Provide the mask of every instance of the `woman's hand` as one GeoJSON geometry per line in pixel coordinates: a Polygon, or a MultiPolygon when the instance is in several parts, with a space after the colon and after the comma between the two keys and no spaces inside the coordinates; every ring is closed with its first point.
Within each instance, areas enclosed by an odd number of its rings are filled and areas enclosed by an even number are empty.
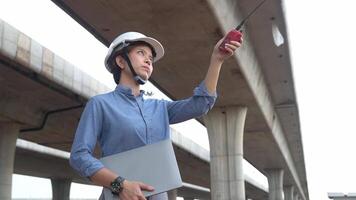
{"type": "Polygon", "coordinates": [[[212,60],[210,61],[214,62],[219,61],[217,62],[222,62],[233,55],[236,49],[240,47],[242,43],[243,39],[241,37],[241,43],[237,41],[231,41],[231,42],[226,44],[225,47],[225,48],[227,51],[228,52],[223,52],[220,50],[219,49],[220,44],[221,44],[226,36],[219,41],[218,41],[214,48],[211,58],[212,60]]]}
{"type": "Polygon", "coordinates": [[[119,198],[120,196],[120,200],[146,200],[142,192],[142,190],[149,191],[153,191],[154,189],[153,187],[143,183],[125,180],[123,183],[123,189],[120,193],[119,198]]]}

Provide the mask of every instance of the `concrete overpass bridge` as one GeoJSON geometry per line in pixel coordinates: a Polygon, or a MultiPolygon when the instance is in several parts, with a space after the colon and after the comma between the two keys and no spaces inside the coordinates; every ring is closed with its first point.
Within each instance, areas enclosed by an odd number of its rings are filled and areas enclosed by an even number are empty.
{"type": "MultiPolygon", "coordinates": [[[[249,22],[245,31],[244,44],[234,58],[224,64],[218,90],[220,96],[216,105],[206,118],[200,120],[208,129],[210,143],[211,181],[212,199],[245,199],[245,187],[242,168],[242,156],[269,178],[269,199],[283,199],[283,186],[285,199],[309,199],[300,129],[299,118],[289,54],[288,41],[281,0],[269,0],[249,22]],[[276,43],[271,30],[277,27],[284,38],[284,44],[276,43]]],[[[213,44],[240,21],[258,2],[249,0],[202,1],[139,1],[135,0],[111,1],[57,1],[53,1],[80,23],[102,42],[107,45],[119,33],[130,30],[136,30],[152,35],[162,41],[167,51],[167,56],[158,63],[160,69],[155,71],[151,81],[173,99],[189,96],[191,90],[204,76],[213,44]]],[[[37,84],[51,86],[44,89],[35,89],[34,84],[24,80],[12,84],[7,82],[7,76],[1,78],[5,85],[0,87],[4,97],[1,101],[1,121],[12,124],[2,127],[3,132],[16,132],[20,129],[39,126],[45,112],[82,105],[88,97],[101,91],[100,84],[84,75],[80,76],[72,66],[59,58],[50,54],[46,49],[39,50],[35,43],[29,43],[27,38],[9,33],[15,44],[19,41],[23,42],[20,48],[33,50],[35,55],[29,54],[22,50],[2,50],[2,54],[11,55],[3,58],[13,67],[1,69],[3,75],[17,70],[15,77],[24,74],[37,84]],[[35,70],[19,69],[12,58],[19,58],[19,63],[29,61],[35,70]],[[61,93],[61,97],[51,94],[37,98],[33,98],[49,89],[61,93]],[[48,79],[54,79],[56,84],[51,84],[48,79]],[[52,63],[58,67],[53,68],[49,67],[52,63]],[[21,90],[21,94],[12,93],[21,90]],[[52,104],[45,103],[52,100],[52,104]]],[[[20,133],[20,137],[40,144],[68,151],[73,135],[59,131],[65,128],[73,131],[82,109],[76,109],[51,118],[44,129],[31,134],[20,133]]]]}
{"type": "MultiPolygon", "coordinates": [[[[68,165],[69,153],[64,151],[48,147],[24,140],[18,138],[16,145],[16,152],[14,166],[14,173],[52,179],[53,196],[57,199],[67,199],[69,196],[71,182],[86,184],[92,184],[92,183],[80,176],[68,165]]],[[[180,170],[184,181],[190,181],[183,183],[183,187],[171,192],[174,195],[182,197],[185,199],[210,199],[209,172],[209,152],[197,145],[174,130],[172,130],[172,138],[180,170]]],[[[268,198],[268,188],[254,179],[251,175],[245,174],[246,188],[246,194],[247,198],[260,200],[268,198]]]]}
{"type": "MultiPolygon", "coordinates": [[[[81,177],[69,167],[69,151],[81,112],[88,97],[110,90],[104,86],[52,52],[4,22],[0,20],[0,79],[1,83],[0,90],[1,99],[0,122],[0,148],[1,152],[0,179],[0,199],[11,199],[11,179],[12,173],[34,176],[51,179],[54,199],[69,199],[70,186],[71,182],[91,184],[88,180],[81,177]]],[[[184,185],[176,191],[170,192],[174,196],[178,195],[189,199],[197,198],[202,199],[210,199],[210,159],[209,152],[172,129],[171,134],[184,185]]],[[[251,177],[245,174],[247,197],[255,199],[266,199],[268,188],[251,177]]],[[[96,149],[96,156],[100,153],[100,149],[96,149]]]]}

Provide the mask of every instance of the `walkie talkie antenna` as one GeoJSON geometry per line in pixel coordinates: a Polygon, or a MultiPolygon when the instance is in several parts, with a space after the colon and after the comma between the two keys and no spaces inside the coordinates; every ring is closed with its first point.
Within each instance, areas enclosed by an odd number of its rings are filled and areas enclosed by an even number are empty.
{"type": "Polygon", "coordinates": [[[222,42],[219,46],[219,50],[224,53],[230,53],[228,52],[230,51],[226,50],[225,45],[231,42],[232,41],[237,41],[241,43],[242,41],[241,39],[243,34],[242,33],[240,30],[244,24],[253,13],[267,0],[264,0],[258,4],[248,15],[244,18],[236,28],[231,30],[226,36],[222,42]]]}
{"type": "Polygon", "coordinates": [[[248,14],[241,22],[235,29],[238,30],[240,30],[244,24],[253,13],[267,0],[264,0],[261,2],[248,14]]]}

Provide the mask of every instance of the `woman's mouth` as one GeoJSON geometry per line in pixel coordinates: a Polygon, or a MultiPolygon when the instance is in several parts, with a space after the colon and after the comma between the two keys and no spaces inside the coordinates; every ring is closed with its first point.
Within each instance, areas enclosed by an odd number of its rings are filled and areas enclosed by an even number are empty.
{"type": "Polygon", "coordinates": [[[147,72],[149,73],[150,70],[149,67],[143,66],[143,69],[147,72]]]}

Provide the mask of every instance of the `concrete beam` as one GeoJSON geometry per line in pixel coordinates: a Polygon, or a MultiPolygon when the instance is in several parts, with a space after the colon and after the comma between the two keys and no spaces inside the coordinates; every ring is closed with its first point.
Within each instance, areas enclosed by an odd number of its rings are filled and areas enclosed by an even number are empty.
{"type": "MultiPolygon", "coordinates": [[[[301,195],[303,199],[306,199],[292,156],[280,121],[274,109],[274,105],[263,73],[253,48],[253,45],[249,37],[249,34],[245,32],[244,39],[244,44],[234,56],[239,64],[241,71],[245,78],[252,92],[268,126],[278,146],[286,164],[301,195]]],[[[210,7],[216,16],[222,30],[226,33],[236,26],[240,22],[242,18],[240,14],[241,13],[237,8],[236,3],[238,2],[232,0],[220,1],[209,0],[210,7]]]]}
{"type": "Polygon", "coordinates": [[[203,187],[195,185],[188,183],[183,183],[183,187],[179,188],[178,191],[178,195],[179,197],[183,197],[185,199],[192,198],[190,199],[195,199],[210,200],[210,189],[208,188],[203,187]]]}

